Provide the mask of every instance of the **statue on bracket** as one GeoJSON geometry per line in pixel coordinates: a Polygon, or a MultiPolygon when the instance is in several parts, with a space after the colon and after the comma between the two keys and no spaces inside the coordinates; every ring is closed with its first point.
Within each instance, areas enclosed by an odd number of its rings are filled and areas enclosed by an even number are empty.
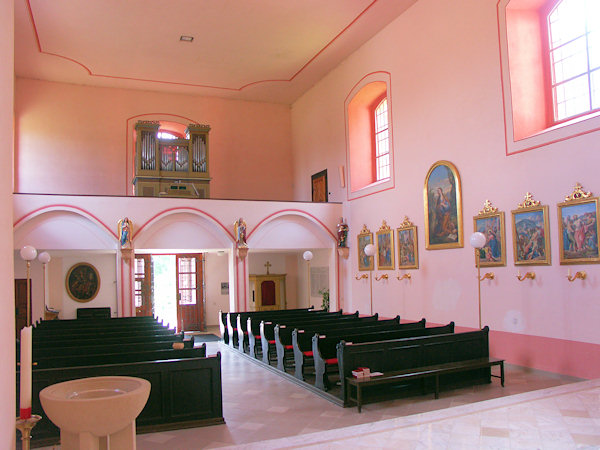
{"type": "Polygon", "coordinates": [[[133,230],[133,226],[130,220],[126,217],[123,219],[119,220],[118,225],[118,231],[119,241],[122,249],[131,249],[131,237],[133,230]]]}
{"type": "Polygon", "coordinates": [[[246,234],[247,226],[245,221],[240,217],[234,224],[234,233],[236,241],[238,257],[243,260],[246,256],[248,251],[248,246],[246,240],[246,234]]]}
{"type": "Polygon", "coordinates": [[[342,258],[347,259],[349,255],[348,242],[347,240],[348,236],[349,228],[343,217],[342,217],[337,225],[338,251],[339,254],[342,258]]]}

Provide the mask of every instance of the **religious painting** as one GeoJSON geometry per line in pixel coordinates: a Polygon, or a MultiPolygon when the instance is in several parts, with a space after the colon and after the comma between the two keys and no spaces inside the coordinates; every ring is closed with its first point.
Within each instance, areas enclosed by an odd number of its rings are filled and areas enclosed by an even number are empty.
{"type": "Polygon", "coordinates": [[[599,245],[599,238],[600,230],[597,219],[598,207],[598,197],[591,197],[591,192],[584,192],[581,186],[577,183],[573,194],[567,196],[565,201],[558,204],[560,264],[572,264],[595,263],[600,262],[599,245]]]}
{"type": "Polygon", "coordinates": [[[327,168],[326,169],[311,176],[312,194],[312,202],[328,202],[327,168]]]}
{"type": "Polygon", "coordinates": [[[430,250],[463,247],[463,232],[462,207],[460,177],[455,166],[450,161],[438,161],[432,165],[427,174],[424,187],[425,235],[426,249],[430,250]]]}
{"type": "Polygon", "coordinates": [[[394,270],[394,240],[393,231],[387,224],[385,220],[384,220],[381,227],[376,234],[377,238],[377,266],[379,270],[394,270]]]}
{"type": "Polygon", "coordinates": [[[479,211],[479,214],[473,218],[474,226],[474,231],[483,233],[486,238],[486,243],[479,251],[480,267],[502,266],[506,265],[505,223],[504,212],[498,212],[497,208],[493,207],[487,199],[483,209],[479,211]]]}
{"type": "Polygon", "coordinates": [[[358,245],[357,244],[358,258],[358,265],[359,271],[368,271],[374,269],[374,258],[367,255],[364,250],[365,246],[369,244],[373,244],[373,235],[368,229],[365,224],[360,233],[357,237],[358,245]]]}
{"type": "Polygon", "coordinates": [[[83,303],[89,302],[95,298],[100,288],[100,277],[96,268],[91,264],[83,262],[76,264],[69,269],[65,280],[67,293],[68,293],[69,297],[78,302],[83,303]]]}
{"type": "Polygon", "coordinates": [[[549,224],[548,219],[548,207],[533,199],[530,193],[526,193],[524,202],[518,205],[518,209],[512,211],[513,243],[515,265],[547,265],[551,264],[550,249],[549,224]]]}
{"type": "Polygon", "coordinates": [[[397,230],[398,262],[398,269],[416,269],[419,267],[418,254],[417,227],[409,221],[407,217],[397,230]]]}

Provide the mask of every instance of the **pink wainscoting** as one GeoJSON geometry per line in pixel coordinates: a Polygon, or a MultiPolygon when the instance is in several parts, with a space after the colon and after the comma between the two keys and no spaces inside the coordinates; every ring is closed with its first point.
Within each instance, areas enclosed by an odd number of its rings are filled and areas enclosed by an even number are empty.
{"type": "Polygon", "coordinates": [[[211,183],[211,198],[290,200],[292,196],[292,169],[290,115],[288,106],[283,105],[133,90],[98,88],[18,78],[16,84],[15,109],[16,137],[15,164],[15,192],[35,193],[125,195],[130,193],[132,139],[128,139],[129,118],[176,121],[185,124],[190,119],[211,126],[209,164],[211,183]]]}

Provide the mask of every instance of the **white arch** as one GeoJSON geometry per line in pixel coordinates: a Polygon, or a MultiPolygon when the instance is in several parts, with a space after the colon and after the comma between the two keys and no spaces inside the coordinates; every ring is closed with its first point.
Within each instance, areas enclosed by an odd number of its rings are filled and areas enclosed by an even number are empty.
{"type": "Polygon", "coordinates": [[[135,232],[133,242],[136,249],[165,249],[174,250],[231,248],[234,243],[233,235],[215,218],[204,212],[195,208],[183,207],[164,211],[156,215],[135,232]]]}

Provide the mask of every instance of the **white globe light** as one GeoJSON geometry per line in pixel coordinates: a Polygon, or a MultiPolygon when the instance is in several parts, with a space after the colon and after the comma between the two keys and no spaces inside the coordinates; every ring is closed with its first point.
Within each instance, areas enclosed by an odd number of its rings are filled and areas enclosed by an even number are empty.
{"type": "Polygon", "coordinates": [[[375,245],[371,244],[367,244],[364,249],[365,254],[368,256],[374,256],[376,253],[376,249],[375,245]]]}
{"type": "Polygon", "coordinates": [[[28,245],[23,247],[20,251],[20,255],[22,259],[26,261],[30,261],[36,258],[37,256],[37,250],[33,247],[28,245]]]}
{"type": "Polygon", "coordinates": [[[313,259],[313,253],[310,251],[305,251],[303,254],[303,259],[307,261],[309,261],[313,259]]]}
{"type": "Polygon", "coordinates": [[[50,254],[47,252],[43,252],[38,255],[38,259],[42,264],[46,264],[50,262],[51,258],[50,254]]]}
{"type": "Polygon", "coordinates": [[[480,249],[484,246],[486,242],[486,238],[484,234],[480,232],[475,232],[471,235],[470,240],[470,242],[471,246],[475,248],[480,249]]]}

